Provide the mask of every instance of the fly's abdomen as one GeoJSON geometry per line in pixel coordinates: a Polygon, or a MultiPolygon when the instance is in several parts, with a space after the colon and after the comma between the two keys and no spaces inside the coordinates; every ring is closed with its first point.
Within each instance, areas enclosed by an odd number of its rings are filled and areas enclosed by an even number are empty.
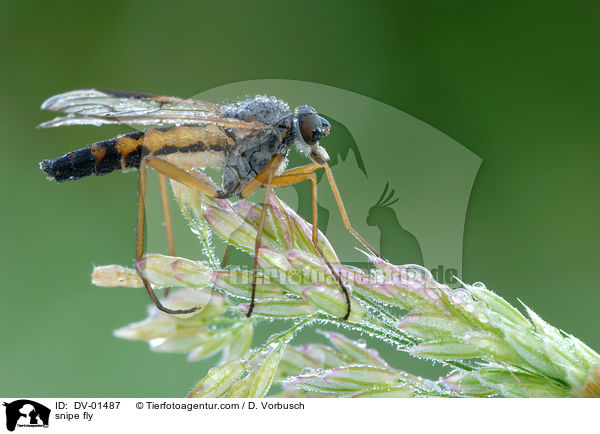
{"type": "Polygon", "coordinates": [[[50,179],[60,182],[79,179],[92,174],[99,175],[106,174],[118,169],[134,169],[139,168],[143,148],[141,138],[145,132],[138,131],[116,138],[98,142],[88,147],[67,153],[63,156],[53,160],[45,160],[40,163],[40,167],[50,179]]]}
{"type": "Polygon", "coordinates": [[[177,165],[184,168],[195,167],[219,167],[223,165],[224,155],[234,148],[236,142],[220,127],[213,125],[205,126],[181,126],[154,128],[143,131],[138,131],[105,141],[98,142],[88,147],[71,152],[54,160],[45,160],[39,164],[41,169],[52,179],[58,182],[78,179],[92,174],[101,175],[120,169],[139,169],[142,158],[151,155],[166,158],[172,154],[181,157],[175,159],[177,165]]]}

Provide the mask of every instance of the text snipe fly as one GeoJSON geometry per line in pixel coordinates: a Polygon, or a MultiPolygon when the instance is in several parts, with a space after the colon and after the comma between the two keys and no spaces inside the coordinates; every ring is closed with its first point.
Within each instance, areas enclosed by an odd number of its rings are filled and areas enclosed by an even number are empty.
{"type": "Polygon", "coordinates": [[[174,310],[164,306],[143,274],[142,263],[144,248],[146,169],[149,165],[158,172],[170,256],[175,254],[168,202],[166,177],[191,187],[212,198],[248,197],[260,187],[266,188],[255,244],[252,283],[252,296],[247,315],[251,315],[254,308],[259,247],[266,216],[266,207],[273,187],[289,186],[308,179],[312,184],[312,242],[346,297],[347,310],[344,319],[349,318],[351,305],[348,289],[318,245],[317,210],[317,179],[314,170],[324,168],[346,228],[372,253],[379,255],[351,226],[332,173],[327,163],[329,157],[319,140],[330,133],[330,124],[311,107],[304,104],[292,112],[286,103],[273,97],[258,96],[232,104],[220,105],[189,99],[128,92],[89,89],[72,91],[54,96],[43,103],[42,109],[67,114],[42,124],[41,128],[71,125],[91,125],[120,124],[153,127],[98,142],[55,159],[41,161],[40,166],[49,178],[58,182],[78,179],[92,174],[101,175],[117,170],[139,169],[136,247],[136,270],[148,293],[159,310],[171,314],[192,313],[202,307],[174,310]],[[311,164],[285,170],[288,151],[294,145],[312,160],[311,164]],[[221,168],[223,172],[222,183],[220,187],[198,169],[221,168]]]}

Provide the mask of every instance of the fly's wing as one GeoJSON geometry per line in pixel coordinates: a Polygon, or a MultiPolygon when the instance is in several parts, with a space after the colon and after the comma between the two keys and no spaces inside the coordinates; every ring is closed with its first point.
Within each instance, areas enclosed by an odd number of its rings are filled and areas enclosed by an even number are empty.
{"type": "Polygon", "coordinates": [[[184,99],[175,97],[117,91],[92,89],[85,89],[68,92],[51,97],[42,104],[41,109],[67,114],[41,124],[37,128],[43,128],[74,125],[92,125],[121,124],[145,126],[190,125],[202,126],[212,124],[230,128],[255,130],[264,128],[265,124],[257,121],[249,122],[233,118],[225,118],[223,106],[190,99],[184,99]]]}

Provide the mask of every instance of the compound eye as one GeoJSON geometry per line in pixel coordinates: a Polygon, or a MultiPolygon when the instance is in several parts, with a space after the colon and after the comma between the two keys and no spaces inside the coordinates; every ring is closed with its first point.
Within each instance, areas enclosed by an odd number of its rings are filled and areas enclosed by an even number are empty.
{"type": "Polygon", "coordinates": [[[320,117],[315,113],[310,113],[299,116],[299,128],[303,139],[307,144],[312,145],[318,143],[321,137],[321,133],[323,126],[320,117]]]}

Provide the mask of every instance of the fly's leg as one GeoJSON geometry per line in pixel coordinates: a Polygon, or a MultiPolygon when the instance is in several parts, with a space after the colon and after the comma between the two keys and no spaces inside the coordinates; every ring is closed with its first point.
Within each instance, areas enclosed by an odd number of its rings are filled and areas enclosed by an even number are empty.
{"type": "Polygon", "coordinates": [[[318,164],[312,164],[292,169],[285,172],[273,180],[273,187],[291,186],[304,180],[310,180],[312,185],[312,242],[321,259],[325,262],[328,268],[338,283],[344,295],[347,307],[346,312],[342,320],[347,320],[351,312],[351,303],[349,291],[339,275],[335,270],[330,262],[326,258],[318,243],[318,212],[317,189],[317,178],[314,171],[322,166],[318,164]]]}
{"type": "Polygon", "coordinates": [[[338,206],[344,225],[348,231],[372,253],[378,257],[382,258],[381,254],[374,249],[364,238],[353,229],[351,225],[346,211],[342,201],[341,196],[338,189],[334,178],[330,168],[325,162],[322,166],[325,169],[328,181],[338,206]]]}
{"type": "Polygon", "coordinates": [[[163,215],[165,226],[168,251],[169,256],[175,256],[175,246],[172,226],[172,222],[169,201],[167,182],[167,177],[159,172],[159,180],[160,188],[161,200],[163,211],[163,215]]]}
{"type": "MultiPolygon", "coordinates": [[[[176,256],[175,247],[171,215],[169,201],[167,182],[167,178],[163,175],[159,173],[159,182],[160,188],[161,202],[163,210],[163,216],[165,227],[168,252],[169,256],[176,256]]],[[[164,293],[165,297],[169,294],[170,288],[165,288],[164,293]]]]}
{"type": "MultiPolygon", "coordinates": [[[[257,236],[255,240],[255,246],[253,260],[252,291],[250,304],[245,316],[250,317],[254,309],[255,304],[256,284],[258,261],[258,254],[261,241],[264,224],[266,216],[266,208],[268,204],[272,188],[272,182],[275,172],[285,158],[283,155],[274,155],[264,170],[260,173],[245,186],[239,194],[240,198],[248,197],[260,187],[265,185],[266,189],[259,225],[257,229],[257,236]]],[[[226,264],[230,248],[229,243],[223,259],[223,264],[226,264]]]]}
{"type": "Polygon", "coordinates": [[[159,174],[196,189],[208,196],[213,197],[218,196],[219,192],[206,180],[195,176],[172,164],[153,156],[147,156],[141,162],[139,172],[138,203],[137,218],[136,249],[136,270],[148,293],[157,308],[162,311],[169,314],[183,314],[192,313],[200,309],[202,306],[197,306],[187,309],[171,309],[164,306],[158,298],[156,294],[143,274],[143,267],[142,260],[144,252],[145,228],[146,165],[154,168],[159,174]]]}
{"type": "Polygon", "coordinates": [[[250,304],[246,315],[249,319],[253,311],[255,305],[256,285],[258,262],[258,256],[266,215],[266,211],[268,206],[272,188],[272,183],[274,172],[274,168],[267,168],[268,172],[266,181],[265,182],[265,190],[264,200],[256,236],[253,260],[253,267],[252,282],[251,286],[252,290],[250,304]]]}
{"type": "MultiPolygon", "coordinates": [[[[359,241],[372,253],[380,257],[382,256],[352,228],[331,170],[327,164],[311,164],[286,171],[281,175],[274,178],[274,173],[284,157],[276,154],[266,168],[239,193],[241,198],[247,197],[260,187],[264,185],[266,189],[255,245],[253,269],[251,302],[246,316],[250,317],[255,305],[256,282],[258,262],[258,254],[264,226],[269,198],[273,187],[292,185],[307,179],[311,179],[312,187],[312,214],[313,219],[312,240],[316,250],[324,261],[342,289],[347,303],[347,312],[342,319],[347,320],[351,312],[349,291],[332,265],[325,257],[318,243],[317,208],[317,197],[316,176],[313,172],[320,167],[324,167],[331,188],[337,203],[344,225],[355,238],[359,241]]],[[[219,197],[221,192],[217,190],[210,180],[199,174],[195,176],[172,164],[153,156],[149,156],[143,159],[140,168],[140,181],[138,197],[137,241],[136,246],[136,269],[148,292],[158,309],[168,313],[190,313],[202,308],[198,306],[190,309],[173,310],[165,307],[161,304],[153,290],[142,274],[141,261],[143,250],[145,215],[145,209],[146,165],[154,168],[158,173],[183,184],[191,187],[210,197],[219,197]]],[[[222,263],[226,264],[230,246],[228,245],[222,263]]]]}
{"type": "Polygon", "coordinates": [[[285,158],[285,156],[281,155],[274,155],[264,170],[260,173],[245,186],[241,191],[239,195],[240,198],[245,198],[249,196],[262,186],[266,184],[266,181],[268,177],[273,175],[285,158]]]}

